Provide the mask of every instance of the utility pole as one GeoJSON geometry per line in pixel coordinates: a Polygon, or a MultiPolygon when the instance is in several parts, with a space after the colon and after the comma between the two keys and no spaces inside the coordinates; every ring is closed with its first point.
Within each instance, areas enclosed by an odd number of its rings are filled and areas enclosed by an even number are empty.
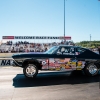
{"type": "Polygon", "coordinates": [[[64,1],[64,41],[65,39],[65,0],[64,1]]]}
{"type": "Polygon", "coordinates": [[[90,35],[90,47],[91,45],[91,33],[90,35]]]}
{"type": "Polygon", "coordinates": [[[91,33],[90,35],[90,43],[91,41],[91,33]]]}

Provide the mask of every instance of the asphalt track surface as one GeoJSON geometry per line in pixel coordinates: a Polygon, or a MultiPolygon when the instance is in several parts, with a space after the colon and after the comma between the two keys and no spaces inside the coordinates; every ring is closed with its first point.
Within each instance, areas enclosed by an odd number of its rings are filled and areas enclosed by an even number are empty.
{"type": "Polygon", "coordinates": [[[86,77],[82,72],[78,73],[72,73],[72,74],[68,72],[69,73],[63,72],[65,73],[58,72],[60,73],[54,72],[40,72],[37,77],[36,79],[32,80],[26,79],[23,74],[22,72],[22,68],[4,67],[0,67],[0,100],[100,100],[100,89],[99,87],[100,75],[93,77],[86,77]]]}

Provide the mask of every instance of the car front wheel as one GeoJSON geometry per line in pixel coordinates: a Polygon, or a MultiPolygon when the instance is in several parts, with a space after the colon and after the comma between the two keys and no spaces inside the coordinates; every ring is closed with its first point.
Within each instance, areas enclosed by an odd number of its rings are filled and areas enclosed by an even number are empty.
{"type": "Polygon", "coordinates": [[[93,63],[88,64],[85,68],[85,70],[84,70],[86,75],[89,76],[96,76],[98,74],[99,70],[98,65],[93,63]]]}
{"type": "Polygon", "coordinates": [[[26,78],[35,78],[36,77],[38,73],[38,69],[35,64],[28,64],[23,68],[23,72],[26,78]]]}

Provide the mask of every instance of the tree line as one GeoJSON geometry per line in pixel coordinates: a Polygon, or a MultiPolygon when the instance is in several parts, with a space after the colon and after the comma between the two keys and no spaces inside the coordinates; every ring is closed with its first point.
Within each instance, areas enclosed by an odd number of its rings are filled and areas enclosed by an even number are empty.
{"type": "Polygon", "coordinates": [[[100,41],[82,41],[74,43],[78,46],[80,46],[88,48],[98,48],[96,47],[100,46],[100,41]]]}

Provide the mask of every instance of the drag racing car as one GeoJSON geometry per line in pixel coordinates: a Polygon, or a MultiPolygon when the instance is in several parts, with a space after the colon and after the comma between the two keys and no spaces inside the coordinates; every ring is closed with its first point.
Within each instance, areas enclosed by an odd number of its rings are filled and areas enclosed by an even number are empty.
{"type": "Polygon", "coordinates": [[[83,71],[86,75],[90,76],[94,76],[98,74],[100,67],[100,55],[88,49],[82,47],[76,46],[58,45],[60,46],[54,46],[47,51],[46,52],[34,53],[28,53],[20,54],[16,54],[12,56],[13,60],[13,66],[18,66],[23,68],[23,72],[26,77],[29,78],[33,78],[37,76],[39,70],[44,70],[61,71],[75,71],[79,70],[83,71]]]}

